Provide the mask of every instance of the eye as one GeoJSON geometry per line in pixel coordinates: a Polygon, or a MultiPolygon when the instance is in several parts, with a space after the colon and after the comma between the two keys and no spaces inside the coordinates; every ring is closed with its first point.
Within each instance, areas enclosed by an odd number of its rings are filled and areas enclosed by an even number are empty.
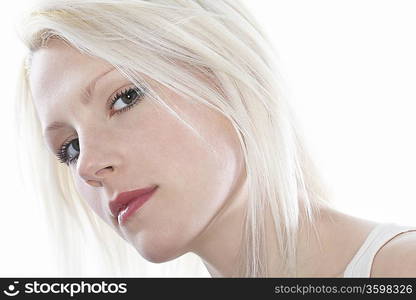
{"type": "MultiPolygon", "coordinates": [[[[115,109],[112,114],[120,113],[128,110],[141,101],[145,94],[144,89],[134,88],[130,87],[121,92],[117,93],[109,102],[109,109],[115,109]]],[[[68,166],[76,162],[78,158],[80,150],[78,137],[76,138],[64,143],[59,149],[56,154],[60,162],[67,164],[68,166]]]]}
{"type": "Polygon", "coordinates": [[[66,163],[68,165],[74,163],[78,158],[80,149],[79,146],[79,140],[76,138],[64,143],[60,148],[57,153],[58,158],[62,163],[66,163]]]}
{"type": "Polygon", "coordinates": [[[116,108],[114,113],[119,113],[127,110],[131,108],[136,104],[143,98],[144,94],[144,90],[140,89],[136,87],[137,88],[128,88],[120,93],[118,93],[112,99],[110,103],[110,109],[116,108]]]}

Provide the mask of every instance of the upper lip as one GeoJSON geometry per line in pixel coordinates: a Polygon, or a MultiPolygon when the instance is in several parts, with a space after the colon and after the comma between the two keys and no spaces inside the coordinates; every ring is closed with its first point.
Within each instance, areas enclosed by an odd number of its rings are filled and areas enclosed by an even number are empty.
{"type": "Polygon", "coordinates": [[[113,216],[113,217],[117,217],[120,211],[125,207],[126,207],[129,202],[144,194],[146,194],[154,190],[157,186],[155,185],[153,186],[141,189],[132,190],[124,192],[121,193],[116,196],[114,200],[110,201],[109,206],[111,212],[113,216]]]}

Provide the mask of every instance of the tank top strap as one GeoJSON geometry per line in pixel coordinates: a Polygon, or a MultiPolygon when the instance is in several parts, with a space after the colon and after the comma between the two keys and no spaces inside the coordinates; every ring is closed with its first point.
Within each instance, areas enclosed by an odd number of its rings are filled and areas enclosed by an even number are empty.
{"type": "Polygon", "coordinates": [[[416,226],[408,226],[402,225],[395,223],[392,222],[388,223],[381,223],[375,226],[370,233],[367,238],[359,249],[356,253],[353,258],[347,266],[344,272],[344,277],[370,277],[372,264],[374,258],[379,249],[390,240],[400,233],[416,230],[416,226]]]}

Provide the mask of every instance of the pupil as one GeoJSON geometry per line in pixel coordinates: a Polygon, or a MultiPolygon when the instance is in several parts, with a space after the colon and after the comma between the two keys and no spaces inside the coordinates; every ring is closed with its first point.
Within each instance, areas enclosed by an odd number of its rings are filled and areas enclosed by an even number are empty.
{"type": "Polygon", "coordinates": [[[127,101],[125,101],[125,103],[130,104],[131,102],[134,98],[134,94],[137,94],[135,90],[132,90],[128,93],[127,93],[125,97],[127,101]]]}

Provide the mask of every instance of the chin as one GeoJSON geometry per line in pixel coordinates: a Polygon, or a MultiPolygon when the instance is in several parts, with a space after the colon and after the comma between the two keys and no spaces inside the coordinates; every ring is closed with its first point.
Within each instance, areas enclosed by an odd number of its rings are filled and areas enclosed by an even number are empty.
{"type": "Polygon", "coordinates": [[[175,239],[157,238],[146,238],[142,236],[132,243],[135,248],[140,255],[145,259],[150,262],[155,263],[162,263],[170,261],[179,257],[186,253],[185,247],[181,246],[183,243],[178,243],[175,239]]]}

